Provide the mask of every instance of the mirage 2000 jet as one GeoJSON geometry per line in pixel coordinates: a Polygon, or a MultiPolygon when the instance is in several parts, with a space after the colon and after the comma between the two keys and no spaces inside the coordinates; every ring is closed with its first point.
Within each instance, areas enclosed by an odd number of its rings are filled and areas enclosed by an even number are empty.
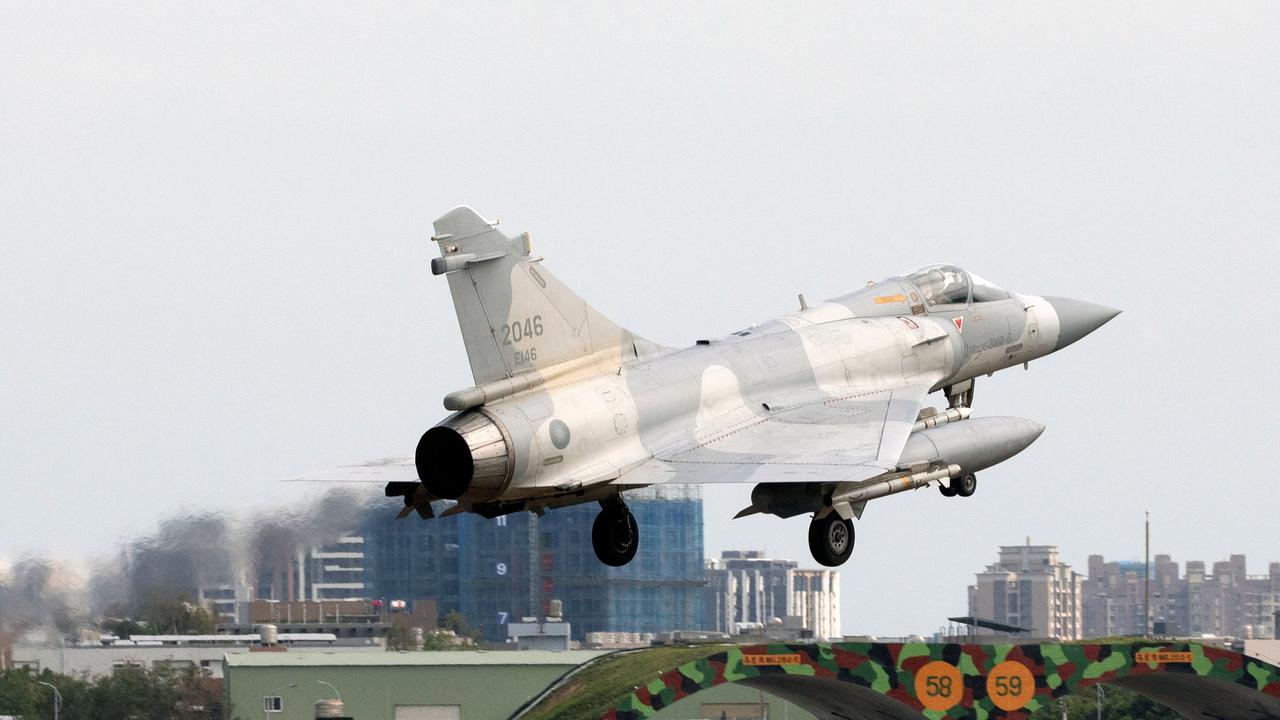
{"type": "Polygon", "coordinates": [[[770,321],[684,348],[669,348],[637,336],[600,314],[559,281],[531,251],[528,233],[512,239],[468,207],[457,207],[433,223],[440,252],[430,269],[447,280],[476,385],[446,395],[443,406],[453,413],[422,435],[413,458],[389,459],[327,471],[305,479],[388,480],[384,492],[404,499],[402,517],[416,511],[423,519],[468,512],[491,518],[519,511],[533,512],[596,501],[601,508],[592,529],[593,550],[604,564],[626,565],[637,552],[641,533],[626,503],[626,491],[655,484],[752,483],[751,502],[738,516],[764,512],[785,518],[810,514],[809,546],[822,565],[839,566],[851,555],[856,519],[872,499],[933,485],[948,497],[974,495],[978,473],[1026,449],[1045,429],[1037,422],[1015,417],[971,417],[974,379],[1048,355],[1077,341],[1114,317],[1119,311],[1083,301],[1011,293],[953,265],[935,265],[886,279],[830,301],[808,305],[770,321]],[[926,396],[939,390],[947,409],[925,407],[926,396]]]}

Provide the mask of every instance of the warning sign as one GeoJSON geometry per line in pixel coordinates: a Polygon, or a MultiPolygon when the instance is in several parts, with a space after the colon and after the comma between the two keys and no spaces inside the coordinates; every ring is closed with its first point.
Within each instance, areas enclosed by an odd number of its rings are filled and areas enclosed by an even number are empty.
{"type": "Polygon", "coordinates": [[[1191,652],[1171,651],[1141,651],[1135,653],[1135,662],[1144,663],[1183,663],[1188,664],[1193,662],[1193,656],[1191,652]]]}
{"type": "Polygon", "coordinates": [[[774,666],[781,665],[800,664],[802,661],[801,655],[797,653],[795,654],[765,654],[743,655],[743,665],[754,666],[774,666]]]}

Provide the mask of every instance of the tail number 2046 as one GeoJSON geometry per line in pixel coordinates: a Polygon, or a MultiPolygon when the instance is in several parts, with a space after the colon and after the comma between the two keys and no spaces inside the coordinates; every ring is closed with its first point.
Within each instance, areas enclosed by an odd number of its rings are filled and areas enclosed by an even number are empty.
{"type": "Polygon", "coordinates": [[[507,345],[543,335],[544,330],[541,315],[536,315],[520,320],[515,320],[503,326],[503,345],[507,345]]]}

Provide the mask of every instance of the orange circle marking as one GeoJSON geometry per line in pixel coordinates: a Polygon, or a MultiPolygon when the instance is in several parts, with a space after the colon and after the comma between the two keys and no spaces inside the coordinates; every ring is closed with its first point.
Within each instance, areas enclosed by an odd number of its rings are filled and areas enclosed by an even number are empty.
{"type": "Polygon", "coordinates": [[[1035,679],[1033,674],[1023,663],[1009,660],[999,664],[988,673],[986,683],[987,694],[997,708],[1004,710],[1017,710],[1025,708],[1035,694],[1035,679]]]}
{"type": "Polygon", "coordinates": [[[928,710],[947,710],[958,704],[963,697],[964,689],[961,673],[955,666],[944,661],[932,661],[923,666],[915,675],[915,692],[917,700],[928,710]]]}

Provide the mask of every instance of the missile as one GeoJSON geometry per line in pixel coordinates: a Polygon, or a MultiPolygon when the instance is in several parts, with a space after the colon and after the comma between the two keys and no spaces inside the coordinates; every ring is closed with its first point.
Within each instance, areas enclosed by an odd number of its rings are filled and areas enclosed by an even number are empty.
{"type": "Polygon", "coordinates": [[[992,417],[970,418],[968,408],[955,408],[919,421],[904,447],[898,469],[864,481],[831,485],[816,483],[761,483],[752,490],[752,504],[738,513],[739,517],[761,512],[788,517],[817,510],[820,515],[834,511],[847,518],[861,515],[863,505],[869,500],[920,488],[938,482],[978,472],[1013,457],[1034,442],[1044,430],[1044,426],[1034,421],[1015,417],[992,417]]]}
{"type": "Polygon", "coordinates": [[[972,412],[970,408],[966,407],[961,407],[949,409],[919,420],[913,425],[912,432],[918,432],[952,422],[969,418],[972,412]]]}
{"type": "Polygon", "coordinates": [[[832,494],[832,506],[838,506],[842,503],[850,505],[859,504],[874,499],[926,486],[935,481],[960,476],[961,466],[952,464],[941,468],[903,475],[875,478],[857,483],[840,483],[832,494]]]}
{"type": "MultiPolygon", "coordinates": [[[[924,487],[934,482],[972,474],[1007,460],[1025,449],[1041,435],[1045,426],[1033,421],[1015,417],[988,417],[967,419],[959,417],[913,433],[904,448],[898,474],[877,477],[862,482],[837,484],[830,496],[829,506],[844,519],[860,515],[863,504],[870,500],[924,487]]],[[[819,514],[831,512],[824,507],[819,514]]]]}

